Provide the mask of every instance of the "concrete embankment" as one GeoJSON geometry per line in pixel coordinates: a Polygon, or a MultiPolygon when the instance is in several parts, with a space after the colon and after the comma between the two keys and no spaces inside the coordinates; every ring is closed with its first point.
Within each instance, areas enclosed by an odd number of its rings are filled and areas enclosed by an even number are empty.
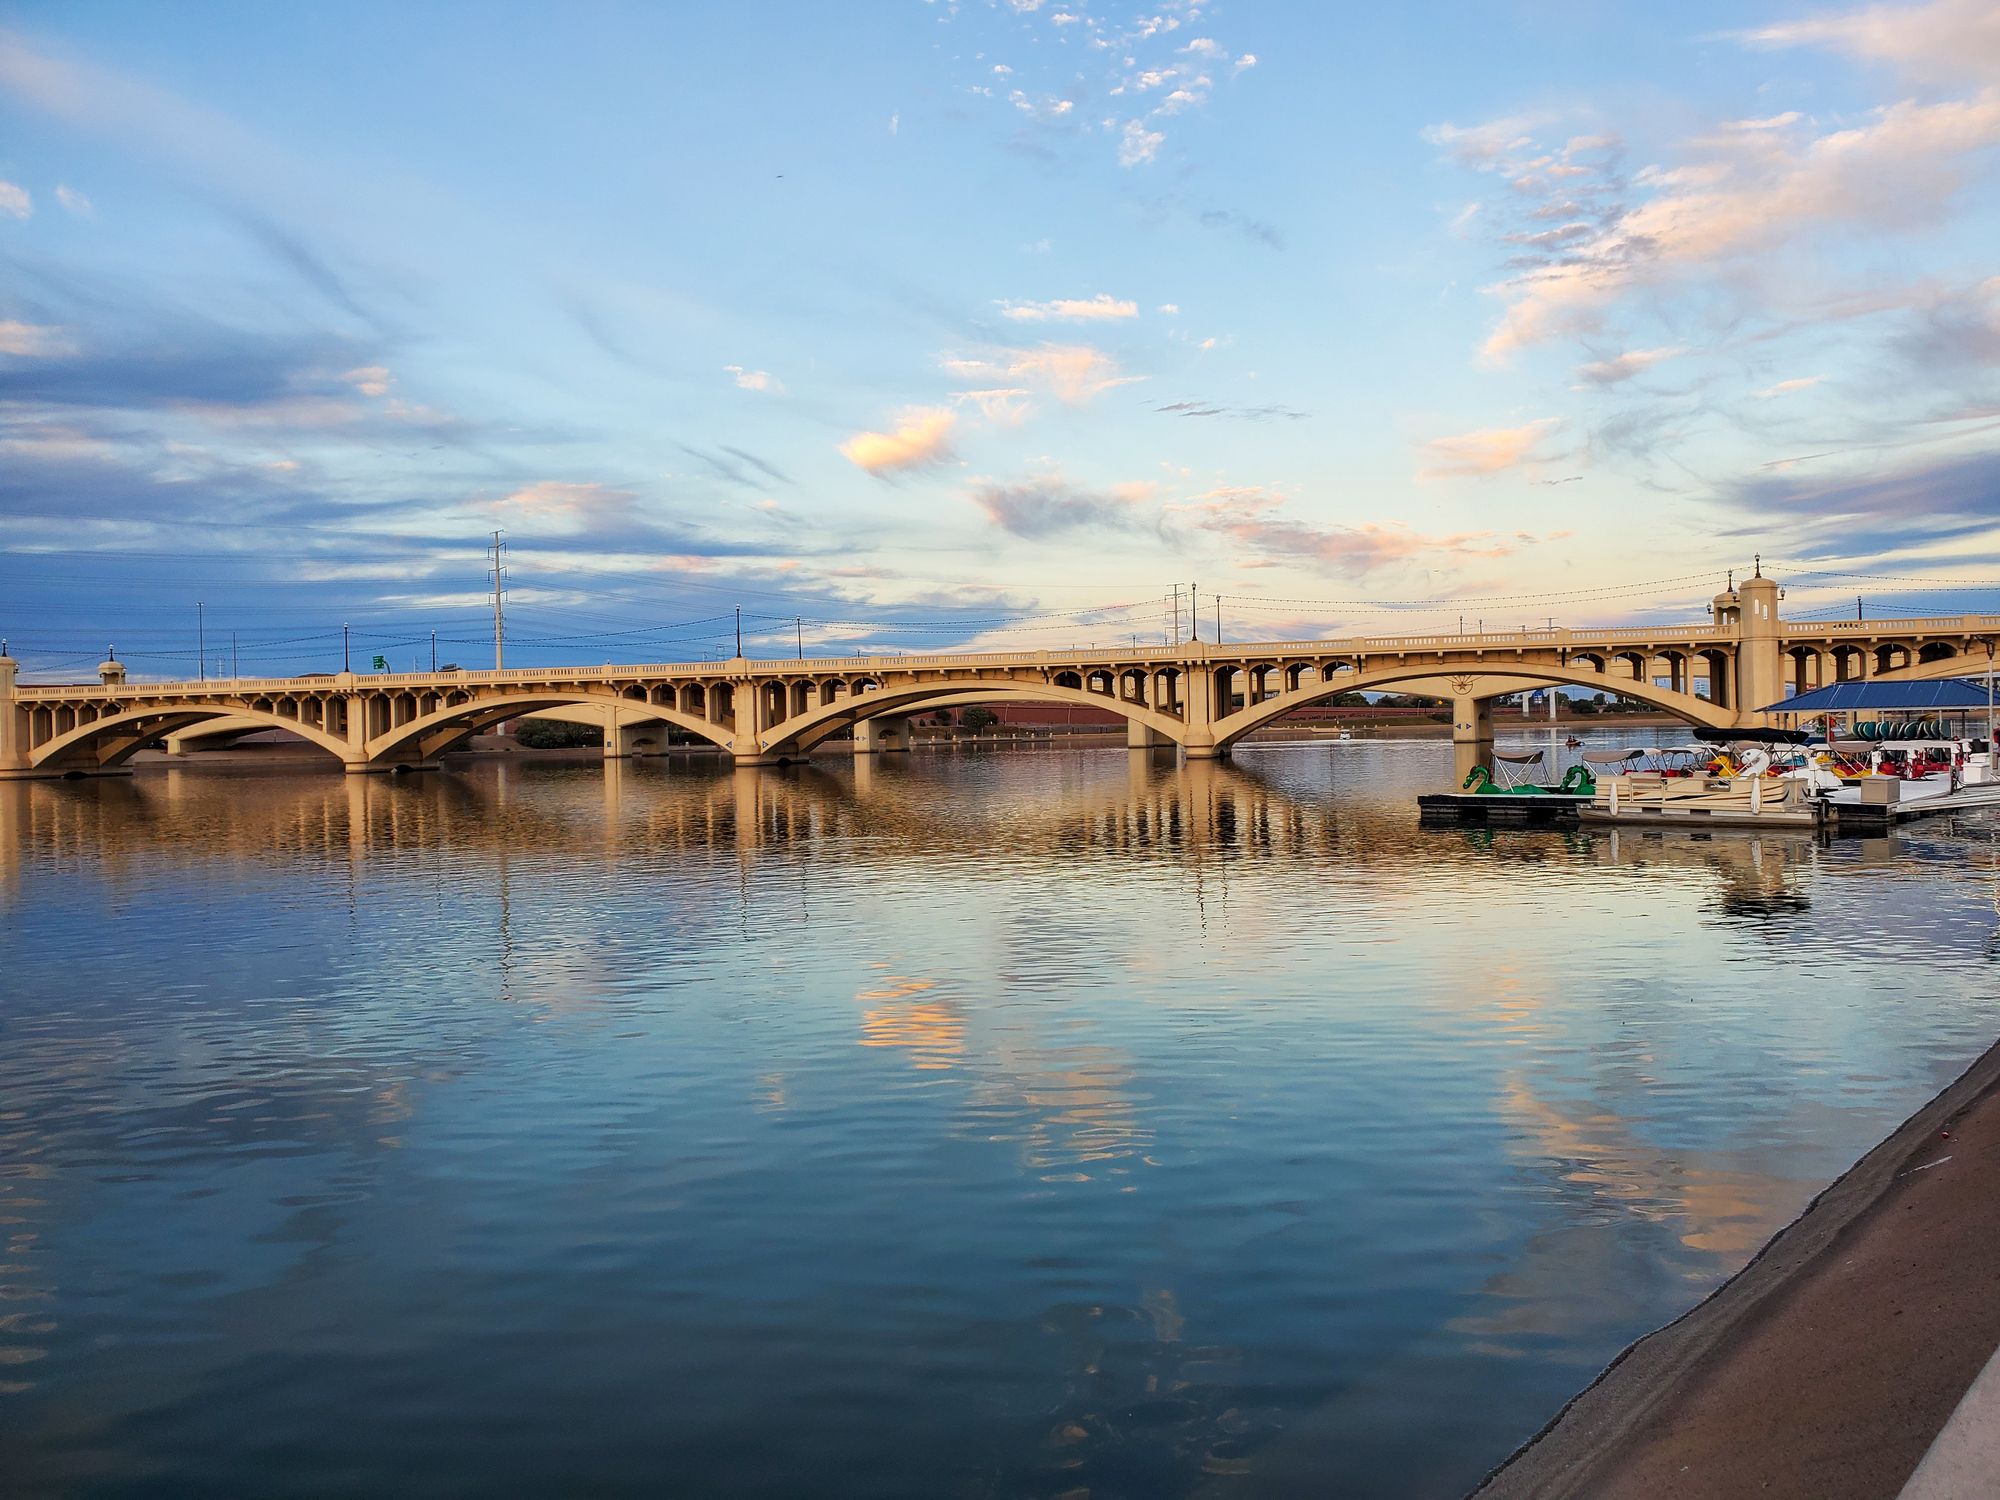
{"type": "MultiPolygon", "coordinates": [[[[1822,1194],[1738,1275],[1688,1315],[1634,1345],[1476,1492],[1477,1500],[1732,1500],[1736,1497],[1889,1500],[1898,1495],[2000,1342],[2000,1046],[1996,1046],[1822,1194]]],[[[2000,1474],[1967,1493],[2000,1495],[2000,1474]]]]}

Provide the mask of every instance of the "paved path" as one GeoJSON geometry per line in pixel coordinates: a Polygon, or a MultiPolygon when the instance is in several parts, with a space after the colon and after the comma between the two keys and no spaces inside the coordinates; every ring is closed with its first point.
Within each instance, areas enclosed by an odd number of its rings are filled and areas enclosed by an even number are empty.
{"type": "Polygon", "coordinates": [[[1895,1500],[1962,1401],[1967,1406],[1908,1495],[1914,1500],[2000,1496],[2000,1374],[1990,1370],[1973,1396],[1966,1395],[2000,1342],[2000,1047],[1996,1047],[1835,1184],[1738,1276],[1686,1317],[1635,1345],[1533,1442],[1477,1491],[1478,1500],[1727,1500],[1754,1496],[1761,1500],[1895,1500]]]}

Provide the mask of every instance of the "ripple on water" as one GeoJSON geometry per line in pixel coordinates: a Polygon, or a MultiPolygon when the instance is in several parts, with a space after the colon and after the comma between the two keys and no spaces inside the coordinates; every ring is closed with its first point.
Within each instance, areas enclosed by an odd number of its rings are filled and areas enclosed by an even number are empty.
{"type": "Polygon", "coordinates": [[[1683,1310],[1992,1038],[2000,850],[1990,818],[1933,823],[1895,840],[1821,847],[1790,837],[1419,831],[1409,799],[1449,775],[1448,746],[1358,743],[1247,748],[1233,765],[1175,765],[1121,751],[917,756],[741,775],[700,764],[491,765],[406,780],[169,775],[0,789],[0,1458],[32,1492],[656,1492],[663,1472],[691,1492],[867,1495],[1457,1494],[1629,1339],[1683,1310]]]}

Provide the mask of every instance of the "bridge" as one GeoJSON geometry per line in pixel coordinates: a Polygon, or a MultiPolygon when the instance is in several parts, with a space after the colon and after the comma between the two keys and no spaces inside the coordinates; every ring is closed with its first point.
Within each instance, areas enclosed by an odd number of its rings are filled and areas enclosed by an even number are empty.
{"type": "Polygon", "coordinates": [[[95,684],[21,684],[17,662],[0,655],[0,779],[112,774],[147,744],[209,732],[281,728],[326,751],[352,773],[425,769],[476,734],[534,712],[590,709],[606,724],[605,754],[627,755],[662,746],[671,730],[718,746],[743,767],[790,763],[845,735],[860,755],[908,749],[910,717],[946,708],[1015,700],[1072,703],[1122,715],[1133,749],[1177,746],[1189,759],[1220,758],[1246,736],[1293,711],[1345,692],[1400,689],[1451,700],[1454,740],[1473,747],[1492,741],[1494,699],[1558,685],[1635,700],[1701,727],[1764,728],[1788,684],[1800,691],[1842,680],[1953,675],[1990,670],[2000,615],[1790,623],[1779,616],[1780,586],[1761,573],[1714,596],[1708,621],[1693,625],[1358,637],[1307,642],[1185,643],[1157,647],[580,667],[131,683],[122,664],[107,659],[95,684]]]}

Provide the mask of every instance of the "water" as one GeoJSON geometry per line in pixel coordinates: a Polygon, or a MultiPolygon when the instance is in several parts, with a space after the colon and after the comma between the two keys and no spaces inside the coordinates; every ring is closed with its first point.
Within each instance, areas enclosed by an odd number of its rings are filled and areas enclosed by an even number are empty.
{"type": "Polygon", "coordinates": [[[1890,840],[1819,847],[1792,835],[1420,832],[1411,797],[1449,778],[1446,744],[1249,746],[1232,765],[1179,767],[1122,751],[940,753],[754,774],[704,764],[496,765],[407,779],[150,771],[128,781],[0,786],[0,1482],[12,1494],[1084,1496],[1453,1495],[1464,1491],[1631,1339],[1687,1308],[2000,1032],[1995,975],[2000,846],[1992,820],[1936,820],[1890,840]]]}

